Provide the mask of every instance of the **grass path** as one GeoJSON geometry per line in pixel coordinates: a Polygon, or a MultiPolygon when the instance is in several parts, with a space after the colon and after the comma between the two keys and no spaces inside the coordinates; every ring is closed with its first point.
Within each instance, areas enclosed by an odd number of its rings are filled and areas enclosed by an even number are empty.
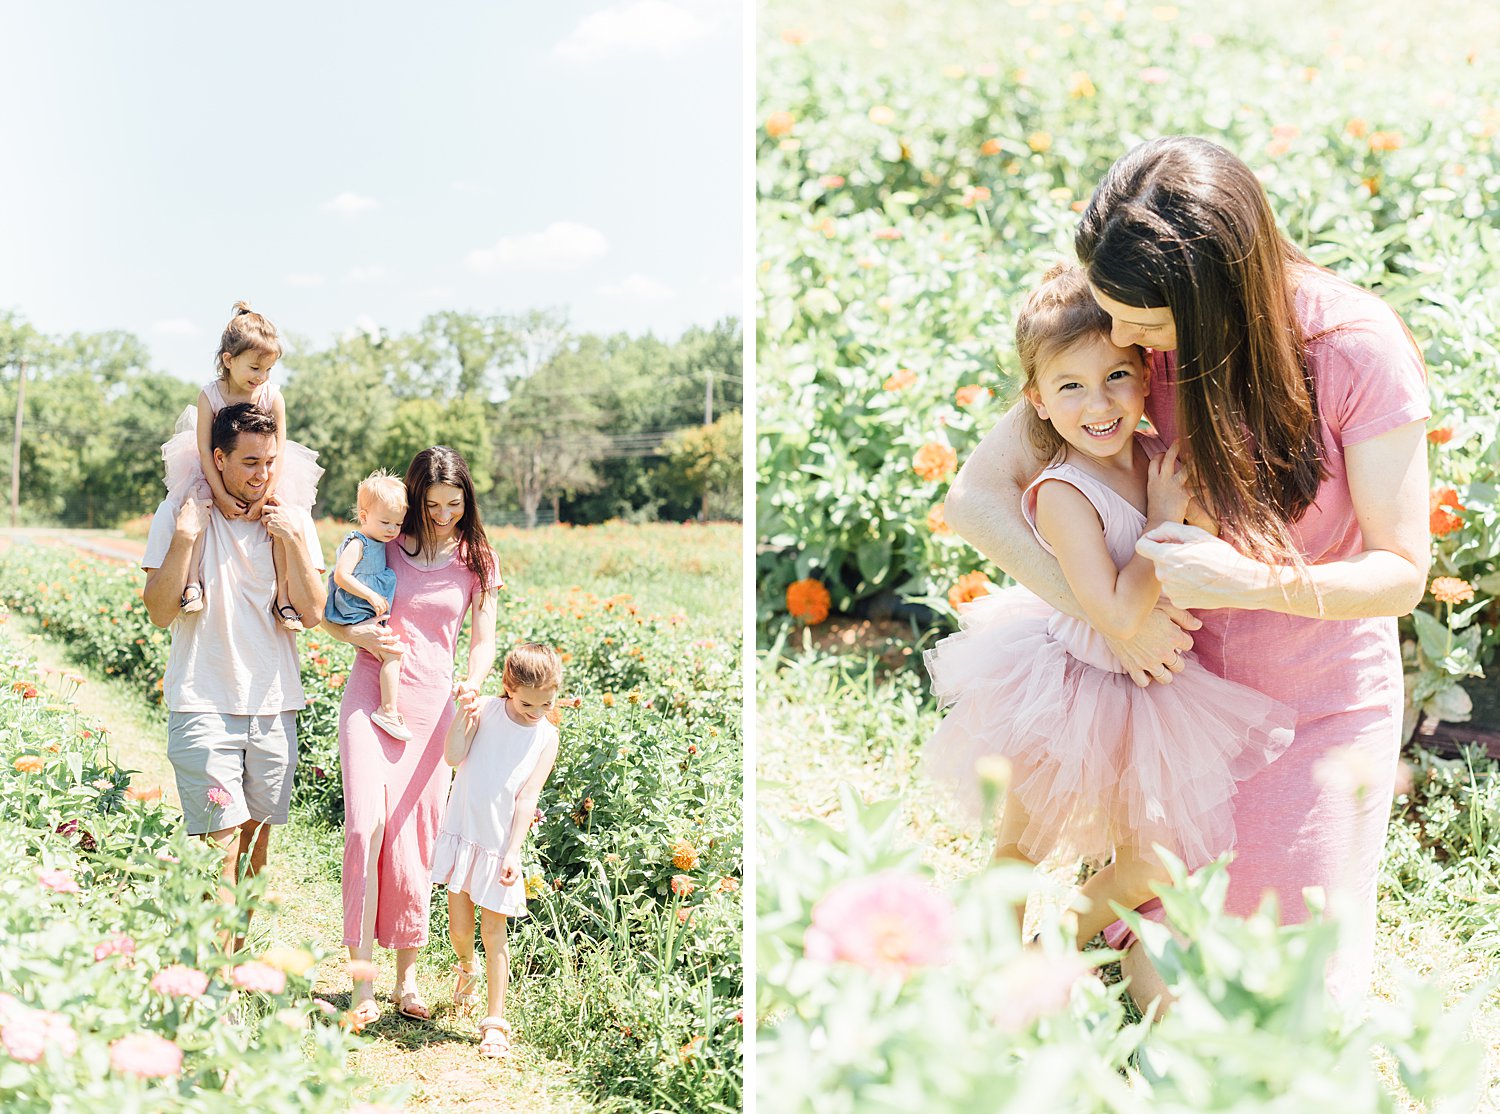
{"type": "MultiPolygon", "coordinates": [[[[365,1045],[350,1058],[349,1069],[381,1086],[409,1085],[409,1109],[436,1111],[523,1111],[527,1114],[581,1114],[596,1107],[578,1091],[565,1064],[545,1058],[525,1043],[524,1017],[516,1017],[518,1037],[509,1060],[488,1062],[477,1058],[477,1017],[458,1019],[450,1008],[452,980],[431,963],[419,963],[419,986],[435,1017],[427,1025],[398,1017],[390,1007],[365,1033],[365,1045]]],[[[134,687],[70,657],[65,647],[42,636],[39,625],[23,616],[11,614],[1,630],[46,670],[49,687],[60,688],[62,672],[77,671],[88,680],[67,698],[106,731],[109,753],[121,766],[138,771],[136,782],[163,786],[163,799],[175,808],[179,803],[165,750],[165,713],[151,707],[134,687]]],[[[338,832],[295,818],[272,836],[270,870],[282,903],[277,915],[252,927],[251,946],[320,944],[324,950],[339,951],[342,905],[338,875],[343,836],[338,832]]],[[[343,1009],[350,1007],[351,984],[337,956],[320,963],[313,992],[343,1009]]],[[[382,967],[377,989],[394,986],[393,955],[377,949],[376,961],[382,967]]]]}

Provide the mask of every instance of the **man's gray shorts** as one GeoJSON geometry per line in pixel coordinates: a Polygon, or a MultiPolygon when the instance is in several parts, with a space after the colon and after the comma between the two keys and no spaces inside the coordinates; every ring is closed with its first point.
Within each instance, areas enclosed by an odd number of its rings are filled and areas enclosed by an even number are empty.
{"type": "Polygon", "coordinates": [[[296,713],[292,711],[257,716],[170,711],[168,722],[168,757],[172,764],[189,835],[200,835],[237,826],[251,820],[280,824],[287,823],[296,759],[296,713]],[[229,795],[229,802],[217,806],[209,800],[209,792],[217,787],[229,795]]]}

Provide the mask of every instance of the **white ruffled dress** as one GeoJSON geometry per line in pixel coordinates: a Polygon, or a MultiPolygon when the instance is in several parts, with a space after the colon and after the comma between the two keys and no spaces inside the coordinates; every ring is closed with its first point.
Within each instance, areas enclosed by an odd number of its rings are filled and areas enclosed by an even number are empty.
{"type": "Polygon", "coordinates": [[[450,891],[466,893],[475,905],[506,916],[521,917],[527,914],[524,881],[520,879],[508,886],[500,884],[501,865],[508,848],[517,796],[534,770],[549,740],[556,738],[556,728],[544,718],[533,727],[515,723],[506,712],[503,698],[488,696],[481,701],[480,720],[468,753],[457,769],[435,844],[431,879],[434,884],[445,884],[450,891]]]}

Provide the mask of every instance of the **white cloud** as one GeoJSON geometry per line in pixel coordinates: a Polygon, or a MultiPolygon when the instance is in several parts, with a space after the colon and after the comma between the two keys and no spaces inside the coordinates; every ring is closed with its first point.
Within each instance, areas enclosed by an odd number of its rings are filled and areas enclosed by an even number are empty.
{"type": "Polygon", "coordinates": [[[603,256],[608,251],[608,242],[602,233],[591,227],[571,222],[554,222],[541,232],[502,237],[493,248],[471,251],[466,260],[476,270],[486,271],[504,268],[519,268],[561,270],[575,267],[603,256]]]}
{"type": "Polygon", "coordinates": [[[375,199],[350,192],[343,192],[322,206],[324,211],[333,213],[346,217],[353,217],[373,210],[379,207],[379,203],[375,199]]]}
{"type": "Polygon", "coordinates": [[[178,318],[158,321],[151,326],[152,333],[162,335],[177,335],[188,336],[198,334],[198,329],[192,322],[185,319],[178,318]]]}
{"type": "Polygon", "coordinates": [[[446,286],[433,286],[410,291],[408,296],[414,299],[428,301],[450,301],[455,295],[453,288],[446,286]]]}
{"type": "Polygon", "coordinates": [[[476,193],[480,192],[480,187],[474,183],[464,180],[455,180],[451,185],[453,191],[461,193],[476,193]]]}
{"type": "Polygon", "coordinates": [[[323,284],[325,278],[321,274],[305,273],[294,273],[286,276],[284,280],[287,285],[298,287],[317,287],[323,284]]]}
{"type": "Polygon", "coordinates": [[[714,30],[713,25],[680,4],[659,0],[636,0],[588,14],[570,35],[554,47],[554,55],[573,61],[591,61],[610,56],[637,53],[674,54],[692,43],[708,37],[714,30]]]}
{"type": "Polygon", "coordinates": [[[364,266],[358,266],[350,269],[346,276],[349,280],[358,283],[366,283],[377,282],[389,277],[390,273],[388,269],[380,264],[364,266]]]}
{"type": "Polygon", "coordinates": [[[600,286],[600,293],[607,298],[639,301],[663,301],[673,299],[676,295],[674,291],[656,280],[638,273],[630,275],[618,283],[600,286]]]}

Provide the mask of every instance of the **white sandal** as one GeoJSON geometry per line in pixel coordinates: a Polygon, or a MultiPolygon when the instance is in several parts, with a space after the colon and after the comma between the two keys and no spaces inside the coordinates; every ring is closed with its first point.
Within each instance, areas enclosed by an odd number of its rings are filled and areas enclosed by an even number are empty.
{"type": "Polygon", "coordinates": [[[479,1053],[482,1058],[503,1058],[509,1055],[511,1043],[510,1036],[512,1031],[509,1023],[500,1017],[491,1014],[479,1023],[480,1036],[479,1053]]]}
{"type": "Polygon", "coordinates": [[[456,975],[453,997],[453,1005],[456,1013],[466,1013],[474,1006],[478,993],[479,974],[476,968],[467,968],[455,962],[451,968],[456,975]]]}

